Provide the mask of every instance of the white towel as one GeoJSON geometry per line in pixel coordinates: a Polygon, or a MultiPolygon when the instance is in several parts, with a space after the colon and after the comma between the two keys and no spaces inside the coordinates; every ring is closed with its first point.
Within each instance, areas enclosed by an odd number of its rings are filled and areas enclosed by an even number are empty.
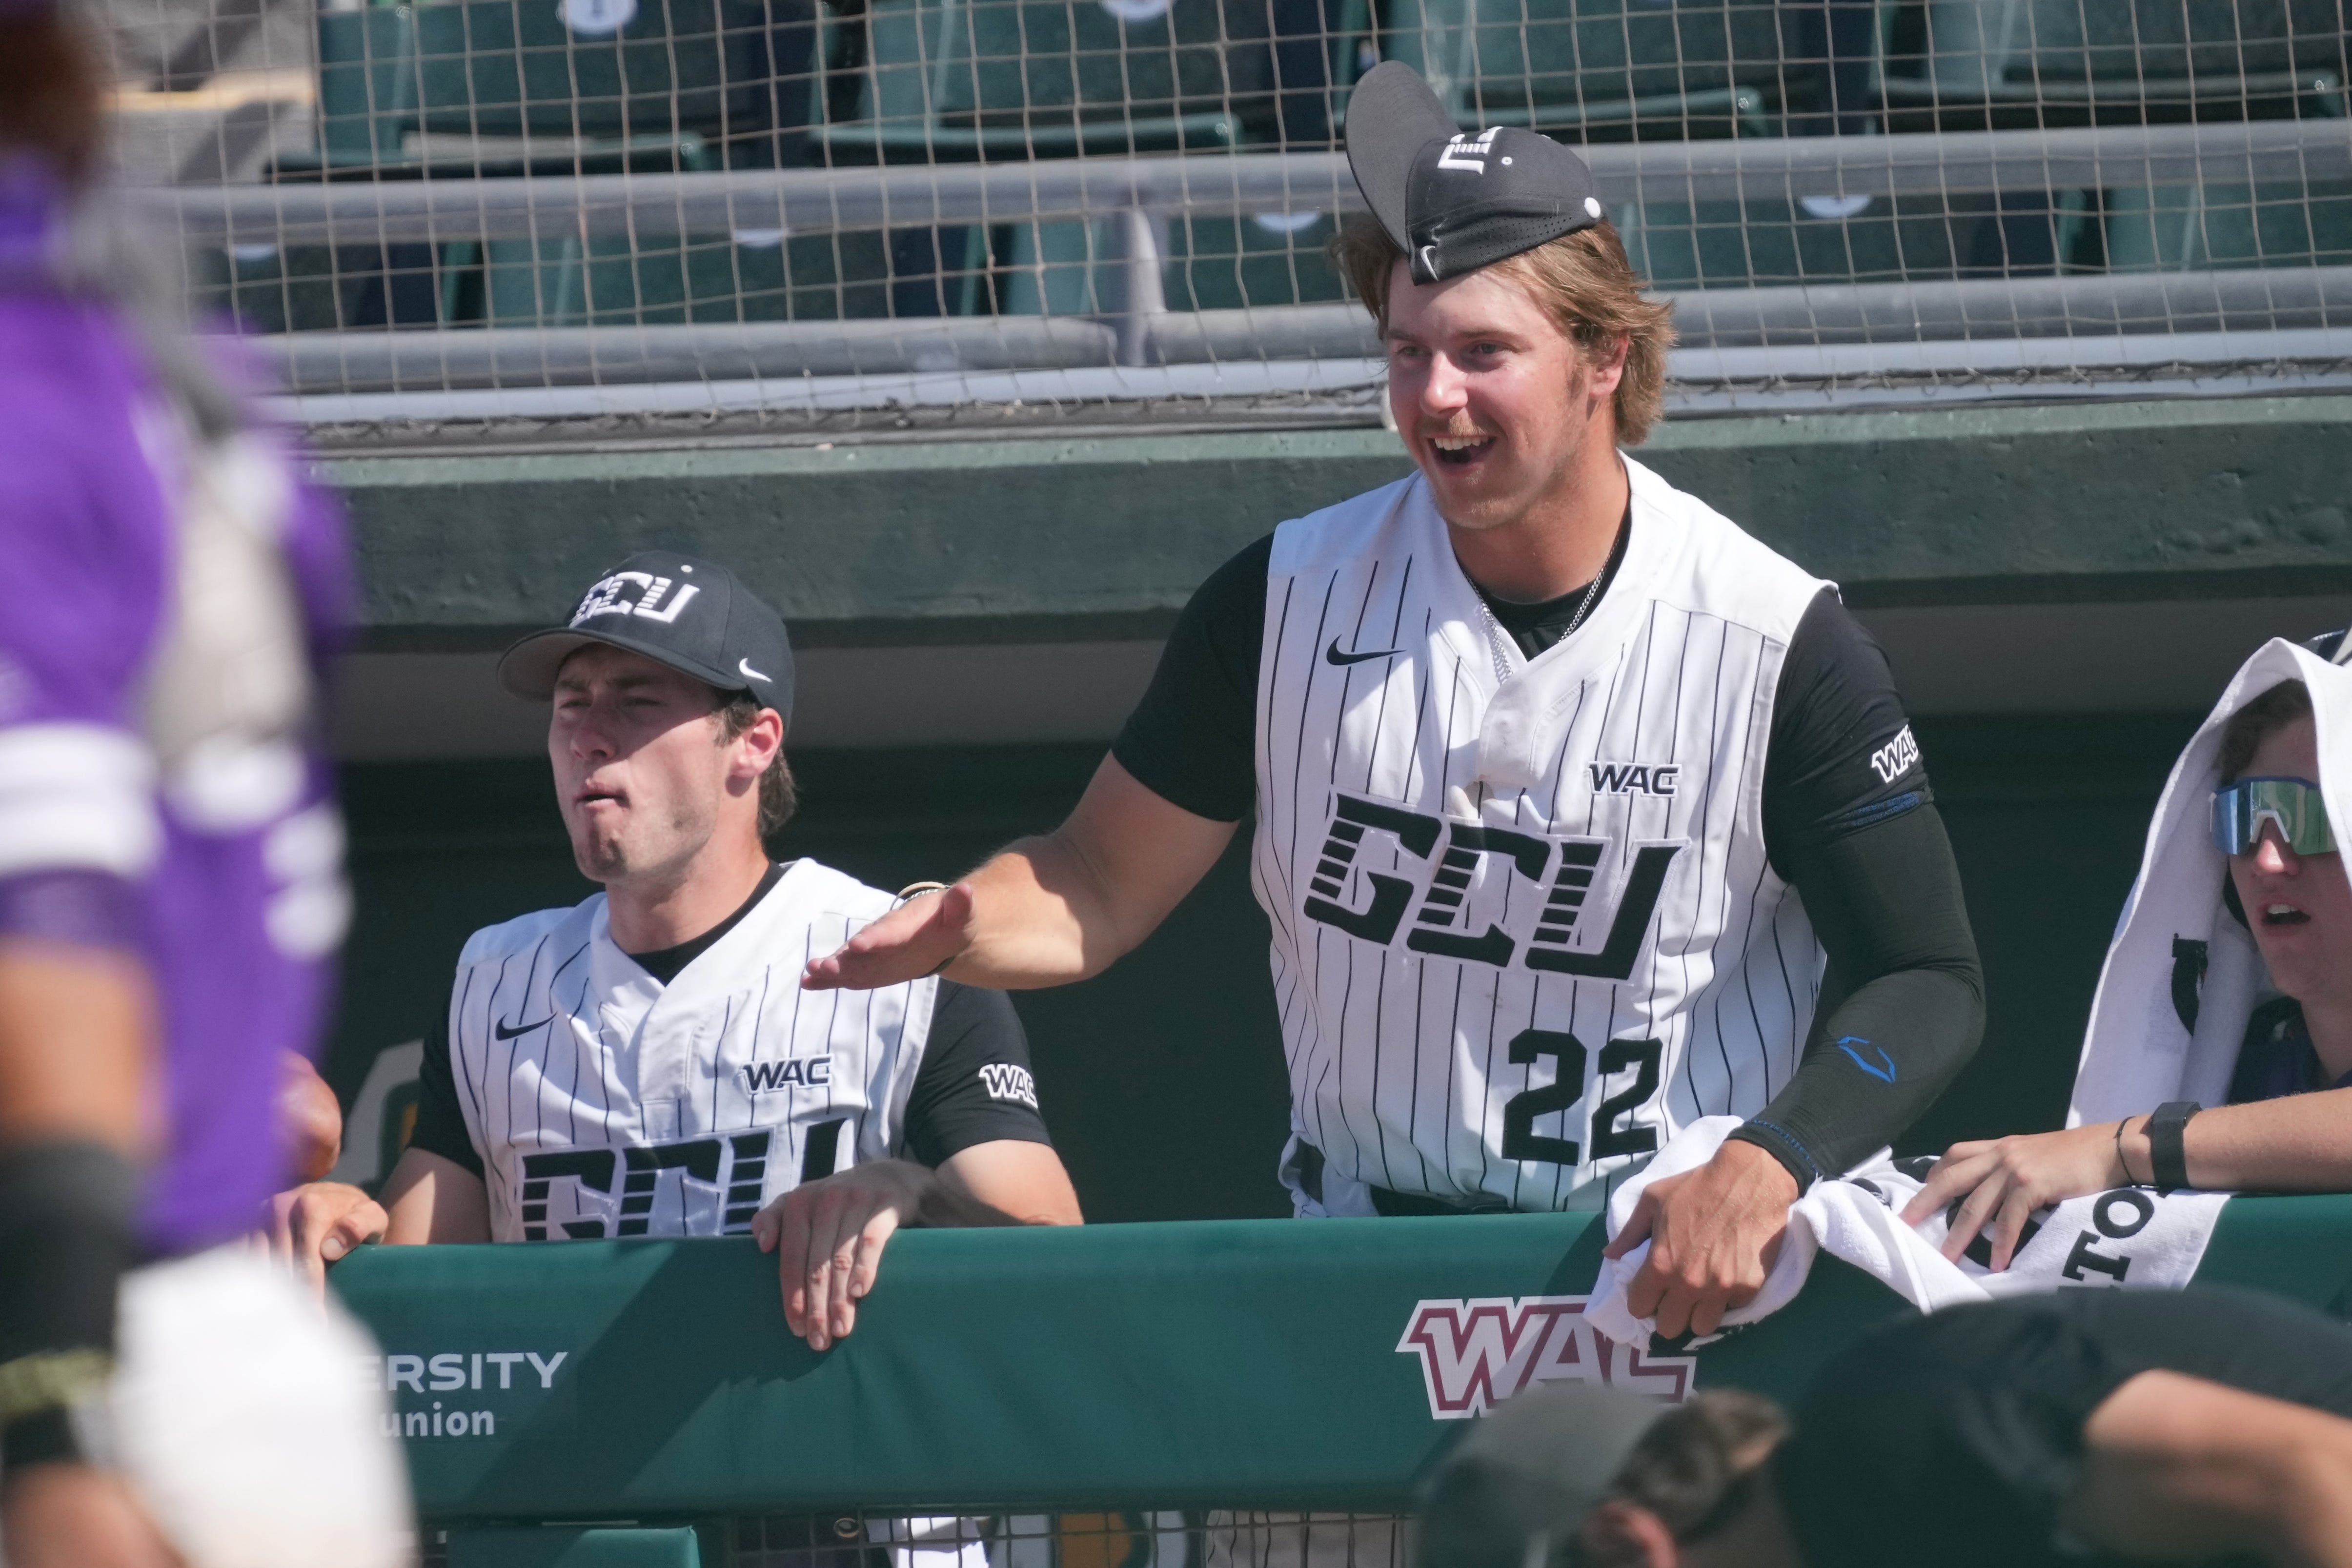
{"type": "MultiPolygon", "coordinates": [[[[2210,1106],[2223,1102],[2249,1017],[2259,1002],[2275,994],[2252,937],[2221,903],[2226,860],[2210,838],[2210,815],[2221,731],[2239,710],[2282,680],[2302,679],[2313,697],[2323,798],[2340,839],[2352,830],[2352,669],[2284,639],[2273,639],[2244,663],[2175,764],[2151,823],[2140,868],[2104,965],[2081,1058],[2067,1124],[2072,1127],[2144,1113],[2168,1100],[2189,1100],[2210,1106]]],[[[2336,658],[2352,653],[2352,637],[2346,637],[2336,658]]]]}
{"type": "MultiPolygon", "coordinates": [[[[1924,1312],[1968,1302],[2067,1288],[2181,1289],[2193,1278],[2228,1194],[2122,1189],[2067,1201],[2034,1215],[2027,1239],[2006,1271],[1990,1270],[1990,1245],[1979,1238],[1972,1257],[1954,1264],[1939,1252],[1948,1229],[1938,1215],[1914,1227],[1902,1223],[1899,1212],[1920,1189],[1928,1161],[1891,1162],[1883,1152],[1840,1179],[1819,1182],[1790,1209],[1788,1231],[1761,1291],[1748,1304],[1725,1315],[1724,1330],[1744,1327],[1775,1312],[1798,1295],[1819,1252],[1825,1251],[1881,1280],[1924,1312]]],[[[1727,1116],[1702,1119],[1674,1138],[1646,1169],[1612,1194],[1607,1222],[1612,1238],[1622,1228],[1649,1183],[1706,1163],[1741,1119],[1727,1116]]],[[[1620,1260],[1603,1259],[1584,1317],[1599,1332],[1620,1343],[1644,1345],[1655,1330],[1654,1318],[1635,1318],[1626,1305],[1626,1289],[1650,1251],[1646,1241],[1620,1260]]],[[[1693,1347],[1712,1342],[1721,1332],[1690,1342],[1693,1347]]]]}

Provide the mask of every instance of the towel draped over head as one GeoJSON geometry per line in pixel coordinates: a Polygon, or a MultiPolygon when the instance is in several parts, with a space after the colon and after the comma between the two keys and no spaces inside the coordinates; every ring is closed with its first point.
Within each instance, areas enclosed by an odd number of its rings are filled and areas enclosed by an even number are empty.
{"type": "Polygon", "coordinates": [[[2216,788],[2221,736],[2233,715],[2282,681],[2302,680],[2313,699],[2322,798],[2339,841],[2352,846],[2352,633],[2332,633],[2305,646],[2274,638],[2247,658],[2175,763],[2151,822],[2140,868],[2101,972],[2070,1108],[2068,1126],[2100,1122],[2149,1111],[2167,1100],[2223,1103],[2251,1014],[2261,1002],[2276,994],[2252,934],[2222,903],[2228,863],[2210,836],[2210,799],[2216,788]]]}

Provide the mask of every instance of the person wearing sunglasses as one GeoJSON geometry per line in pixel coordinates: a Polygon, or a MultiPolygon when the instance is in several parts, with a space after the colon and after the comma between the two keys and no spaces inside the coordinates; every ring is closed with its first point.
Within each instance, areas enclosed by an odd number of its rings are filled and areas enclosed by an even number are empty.
{"type": "Polygon", "coordinates": [[[2067,1130],[1953,1144],[1904,1213],[1912,1224],[1953,1207],[1946,1254],[1955,1258],[1981,1234],[1990,1237],[1993,1268],[2006,1268],[2036,1209],[2126,1184],[2212,1191],[2352,1191],[2352,889],[2322,786],[2332,760],[2340,800],[2352,785],[2352,635],[2337,632],[2302,647],[2274,641],[2250,660],[2177,766],[2102,981],[2067,1130]]]}

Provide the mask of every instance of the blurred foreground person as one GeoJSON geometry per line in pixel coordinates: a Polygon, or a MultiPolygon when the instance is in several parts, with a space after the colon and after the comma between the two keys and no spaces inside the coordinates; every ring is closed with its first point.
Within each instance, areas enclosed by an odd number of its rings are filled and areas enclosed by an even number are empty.
{"type": "Polygon", "coordinates": [[[40,0],[0,0],[0,554],[13,588],[0,619],[0,1527],[10,1568],[394,1563],[408,1552],[401,1463],[350,1367],[369,1347],[355,1327],[309,1304],[292,1281],[228,1247],[288,1169],[286,1057],[308,1053],[322,1019],[350,902],[341,871],[341,832],[314,724],[317,668],[349,595],[344,545],[337,518],[207,368],[173,312],[173,285],[142,275],[138,245],[112,236],[90,188],[99,163],[105,82],[79,29],[40,0]]]}
{"type": "Polygon", "coordinates": [[[2352,1565],[2352,1328],[2276,1298],[2240,1290],[2194,1289],[2181,1294],[2072,1289],[1903,1319],[1871,1332],[1823,1369],[1790,1422],[1773,1403],[1746,1393],[1710,1391],[1676,1408],[1596,1384],[1551,1384],[1510,1401],[1467,1435],[1424,1488],[1422,1568],[1858,1568],[2216,1561],[2352,1565]]]}

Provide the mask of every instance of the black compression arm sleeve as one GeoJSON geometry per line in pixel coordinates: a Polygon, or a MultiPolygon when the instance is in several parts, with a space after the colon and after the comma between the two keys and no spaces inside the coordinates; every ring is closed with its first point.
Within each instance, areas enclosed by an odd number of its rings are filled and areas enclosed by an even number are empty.
{"type": "Polygon", "coordinates": [[[1898,1137],[1952,1080],[1980,1043],[1984,1018],[1982,975],[1952,852],[1937,810],[1928,803],[1862,829],[1793,849],[1791,876],[1830,960],[1815,1019],[1799,1069],[1763,1112],[1732,1134],[1773,1152],[1805,1188],[1815,1178],[1837,1175],[1898,1137]]]}
{"type": "Polygon", "coordinates": [[[103,1375],[114,1351],[117,1289],[121,1274],[139,1260],[136,1227],[141,1174],[127,1159],[99,1143],[58,1142],[13,1148],[0,1154],[0,1462],[10,1469],[79,1457],[66,1407],[103,1375]]]}

